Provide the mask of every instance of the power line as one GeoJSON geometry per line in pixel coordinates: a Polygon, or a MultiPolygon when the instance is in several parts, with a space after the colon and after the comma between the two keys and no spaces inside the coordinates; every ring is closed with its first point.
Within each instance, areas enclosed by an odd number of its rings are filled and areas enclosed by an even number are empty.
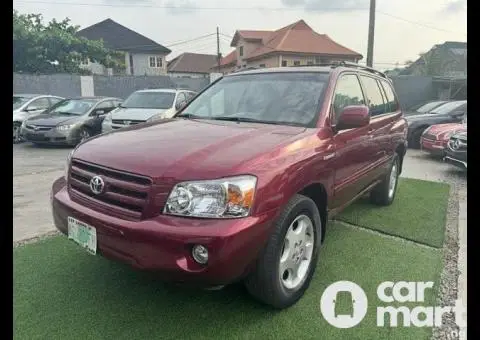
{"type": "MultiPolygon", "coordinates": [[[[186,6],[162,5],[137,5],[115,4],[103,4],[83,3],[43,1],[18,0],[14,3],[35,4],[64,5],[73,6],[105,7],[140,8],[174,9],[183,10],[227,10],[232,11],[243,10],[247,11],[251,10],[260,11],[302,11],[305,9],[301,7],[296,8],[276,7],[208,7],[186,6]]],[[[466,36],[466,33],[462,33],[448,30],[400,17],[382,11],[376,10],[377,13],[386,16],[408,23],[416,25],[420,27],[426,28],[434,30],[463,35],[466,36]]],[[[336,10],[345,12],[345,8],[333,8],[329,7],[324,9],[329,10],[336,10]]],[[[366,11],[370,9],[366,7],[364,8],[356,8],[355,11],[366,11]]]]}
{"type": "Polygon", "coordinates": [[[183,44],[196,41],[212,36],[216,35],[216,33],[213,33],[209,34],[195,38],[188,40],[186,40],[178,42],[171,44],[165,46],[169,48],[171,47],[183,44]]]}

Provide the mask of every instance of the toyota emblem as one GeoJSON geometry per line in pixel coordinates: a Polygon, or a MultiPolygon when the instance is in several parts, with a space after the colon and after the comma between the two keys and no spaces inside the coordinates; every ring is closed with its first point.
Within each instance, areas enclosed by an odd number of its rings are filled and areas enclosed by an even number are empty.
{"type": "Polygon", "coordinates": [[[90,181],[90,188],[93,193],[98,195],[102,193],[104,189],[105,185],[104,181],[103,180],[100,176],[94,176],[90,181]]]}

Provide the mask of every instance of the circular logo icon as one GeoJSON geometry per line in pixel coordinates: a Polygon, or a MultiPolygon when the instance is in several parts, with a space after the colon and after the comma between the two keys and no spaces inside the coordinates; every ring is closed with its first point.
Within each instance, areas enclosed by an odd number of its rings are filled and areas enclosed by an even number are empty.
{"type": "Polygon", "coordinates": [[[100,176],[94,176],[90,181],[90,188],[93,193],[98,195],[99,194],[103,192],[105,185],[105,184],[103,180],[100,176]]]}
{"type": "Polygon", "coordinates": [[[368,299],[363,289],[358,285],[353,282],[347,281],[339,281],[332,284],[326,288],[321,297],[320,306],[321,312],[326,321],[333,326],[337,328],[350,328],[359,324],[364,318],[367,312],[368,304],[368,299]]]}

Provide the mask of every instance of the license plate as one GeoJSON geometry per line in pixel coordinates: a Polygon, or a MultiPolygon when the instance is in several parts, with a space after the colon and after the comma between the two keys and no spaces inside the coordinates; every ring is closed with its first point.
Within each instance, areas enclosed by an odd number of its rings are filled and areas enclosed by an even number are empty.
{"type": "Polygon", "coordinates": [[[95,255],[97,248],[97,234],[95,228],[72,217],[68,217],[68,238],[72,240],[76,243],[84,248],[86,248],[88,252],[95,255]]]}

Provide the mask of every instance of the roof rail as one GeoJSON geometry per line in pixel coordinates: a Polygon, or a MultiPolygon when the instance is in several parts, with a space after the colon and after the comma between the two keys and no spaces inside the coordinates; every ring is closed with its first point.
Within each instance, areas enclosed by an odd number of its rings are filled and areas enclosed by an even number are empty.
{"type": "Polygon", "coordinates": [[[347,67],[357,68],[360,69],[376,74],[384,78],[389,78],[382,72],[377,70],[370,67],[365,66],[357,64],[357,63],[342,61],[331,61],[333,62],[325,63],[320,63],[308,65],[294,65],[294,67],[306,67],[325,66],[329,66],[333,68],[340,66],[347,67]]]}

